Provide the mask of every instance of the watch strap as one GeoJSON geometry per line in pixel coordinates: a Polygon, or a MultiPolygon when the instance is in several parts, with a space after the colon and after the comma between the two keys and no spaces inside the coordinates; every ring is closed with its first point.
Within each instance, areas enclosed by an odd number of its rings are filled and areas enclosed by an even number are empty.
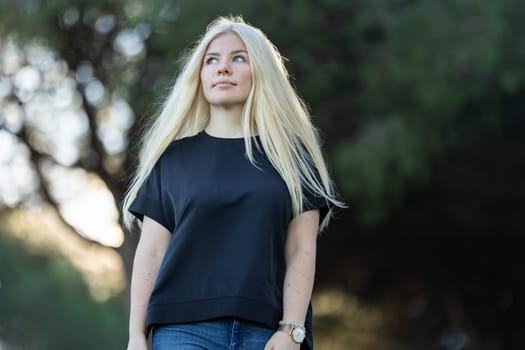
{"type": "Polygon", "coordinates": [[[289,326],[293,328],[300,328],[304,331],[306,331],[304,325],[300,323],[295,323],[282,320],[280,321],[279,322],[279,326],[289,326]]]}
{"type": "Polygon", "coordinates": [[[280,321],[278,331],[284,332],[285,333],[289,335],[295,343],[301,344],[303,341],[306,334],[306,330],[304,326],[304,325],[301,324],[284,321],[280,321]],[[297,340],[295,332],[296,329],[301,331],[302,335],[297,340]]]}

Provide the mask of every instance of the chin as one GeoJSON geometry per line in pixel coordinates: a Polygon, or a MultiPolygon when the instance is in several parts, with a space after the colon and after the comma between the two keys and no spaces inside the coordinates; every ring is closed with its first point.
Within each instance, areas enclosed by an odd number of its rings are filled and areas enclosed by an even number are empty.
{"type": "Polygon", "coordinates": [[[213,105],[218,107],[227,108],[227,109],[239,106],[243,106],[245,102],[245,100],[222,99],[216,99],[218,100],[213,100],[209,101],[210,105],[213,105]]]}

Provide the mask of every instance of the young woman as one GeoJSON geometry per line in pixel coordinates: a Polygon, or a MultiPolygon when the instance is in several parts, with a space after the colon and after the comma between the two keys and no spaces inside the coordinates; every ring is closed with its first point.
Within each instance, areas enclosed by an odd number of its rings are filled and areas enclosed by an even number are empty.
{"type": "Polygon", "coordinates": [[[146,349],[146,338],[151,329],[153,349],[209,349],[284,350],[313,349],[310,301],[314,278],[317,234],[328,222],[333,207],[344,205],[337,199],[323,159],[316,133],[306,109],[289,82],[282,58],[274,46],[260,30],[247,24],[240,18],[220,18],[210,24],[205,34],[188,56],[160,113],[144,135],[138,168],[124,201],[124,219],[130,230],[135,217],[142,221],[141,235],[134,262],[131,289],[130,331],[128,349],[146,349]]]}

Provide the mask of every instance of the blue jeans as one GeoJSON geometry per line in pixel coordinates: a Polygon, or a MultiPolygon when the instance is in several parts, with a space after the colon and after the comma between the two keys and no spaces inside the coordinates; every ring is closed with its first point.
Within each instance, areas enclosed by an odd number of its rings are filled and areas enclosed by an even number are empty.
{"type": "Polygon", "coordinates": [[[233,318],[224,318],[220,319],[193,323],[154,326],[152,338],[152,350],[263,350],[265,345],[275,331],[262,325],[239,319],[233,318]]]}

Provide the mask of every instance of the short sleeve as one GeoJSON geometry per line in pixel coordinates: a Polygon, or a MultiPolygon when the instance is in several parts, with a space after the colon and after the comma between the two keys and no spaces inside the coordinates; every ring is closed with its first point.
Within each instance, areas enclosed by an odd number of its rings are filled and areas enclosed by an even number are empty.
{"type": "Polygon", "coordinates": [[[144,216],[147,216],[159,223],[171,232],[172,230],[170,223],[166,216],[165,203],[163,203],[163,195],[161,178],[161,163],[160,159],[155,165],[139,190],[135,199],[129,207],[129,212],[136,216],[139,220],[143,221],[144,216]]]}
{"type": "MultiPolygon", "coordinates": [[[[328,214],[333,204],[323,196],[313,192],[312,190],[303,185],[302,187],[303,201],[303,212],[315,209],[319,209],[320,213],[319,224],[323,221],[328,214]]],[[[320,184],[320,177],[317,169],[314,167],[313,172],[316,179],[320,184]]]]}
{"type": "Polygon", "coordinates": [[[320,209],[320,217],[319,222],[321,223],[327,215],[332,205],[330,201],[329,201],[323,196],[318,195],[307,189],[303,187],[303,212],[316,209],[320,209]]]}

